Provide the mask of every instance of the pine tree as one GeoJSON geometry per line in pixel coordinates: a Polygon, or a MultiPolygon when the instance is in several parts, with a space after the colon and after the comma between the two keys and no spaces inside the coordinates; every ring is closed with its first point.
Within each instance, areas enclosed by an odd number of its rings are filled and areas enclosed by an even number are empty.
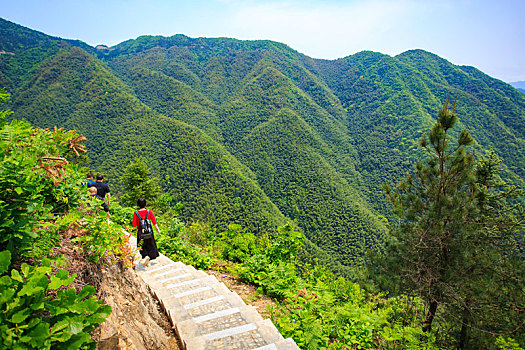
{"type": "Polygon", "coordinates": [[[128,165],[123,176],[124,192],[121,198],[122,203],[127,206],[132,207],[136,206],[137,199],[142,197],[146,199],[149,203],[153,204],[156,200],[160,192],[160,188],[158,184],[158,178],[154,177],[151,177],[151,171],[148,167],[145,162],[135,157],[135,160],[128,165]]]}
{"type": "Polygon", "coordinates": [[[505,325],[491,317],[491,313],[513,317],[512,324],[520,327],[516,320],[523,320],[523,313],[517,305],[524,298],[518,281],[523,281],[518,247],[523,230],[523,211],[519,204],[509,205],[509,198],[519,195],[518,189],[506,187],[498,178],[500,160],[493,154],[483,158],[476,164],[473,154],[466,150],[475,141],[465,129],[461,132],[455,144],[451,141],[450,132],[457,122],[454,104],[451,108],[448,99],[439,113],[438,121],[429,133],[421,138],[421,145],[428,155],[425,160],[417,163],[414,176],[410,175],[393,189],[385,185],[387,197],[393,205],[394,212],[399,218],[399,224],[391,229],[392,240],[387,244],[382,262],[382,266],[392,289],[420,296],[429,308],[422,324],[423,331],[429,332],[441,306],[443,318],[457,326],[459,335],[458,346],[464,349],[468,344],[468,334],[471,329],[481,330],[477,341],[486,334],[511,331],[509,324],[505,325]],[[504,281],[500,276],[506,276],[504,281]]]}
{"type": "Polygon", "coordinates": [[[520,342],[524,344],[525,313],[523,309],[525,302],[525,290],[524,286],[525,276],[523,253],[521,246],[524,238],[525,214],[521,203],[523,199],[523,190],[516,186],[507,184],[499,175],[503,172],[502,161],[493,151],[489,151],[476,164],[476,186],[473,194],[478,210],[475,217],[471,216],[476,231],[464,245],[465,251],[463,265],[461,284],[455,288],[461,292],[462,301],[456,308],[462,313],[459,348],[479,347],[478,345],[486,335],[496,334],[508,337],[521,337],[520,342]]]}

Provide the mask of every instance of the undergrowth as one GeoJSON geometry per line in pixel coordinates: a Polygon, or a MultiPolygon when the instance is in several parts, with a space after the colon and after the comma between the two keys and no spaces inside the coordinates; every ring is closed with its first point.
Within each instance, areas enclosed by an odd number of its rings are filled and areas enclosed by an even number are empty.
{"type": "MultiPolygon", "coordinates": [[[[77,164],[86,148],[81,143],[87,139],[73,131],[54,130],[33,128],[27,121],[4,121],[10,111],[0,111],[0,223],[0,322],[0,349],[94,349],[96,345],[92,338],[92,333],[110,314],[111,308],[96,298],[94,286],[84,285],[81,289],[75,282],[77,275],[66,270],[70,262],[55,252],[64,239],[74,243],[73,250],[90,264],[120,262],[131,265],[131,250],[119,224],[111,224],[100,210],[100,204],[91,200],[82,182],[83,172],[77,164]]],[[[0,103],[8,99],[8,94],[0,89],[0,103]]]]}
{"type": "Polygon", "coordinates": [[[245,282],[258,286],[258,291],[273,298],[277,303],[270,311],[272,320],[284,337],[292,337],[301,349],[437,349],[432,334],[423,333],[413,314],[423,312],[423,303],[413,299],[408,302],[408,297],[388,298],[384,295],[367,292],[357,284],[335,276],[321,265],[302,264],[297,257],[305,237],[290,224],[279,227],[276,233],[259,237],[238,225],[232,224],[223,232],[218,233],[202,223],[195,223],[186,229],[176,218],[167,221],[163,228],[164,233],[157,241],[160,250],[168,256],[203,269],[235,263],[234,272],[245,282]]]}
{"type": "MultiPolygon", "coordinates": [[[[305,238],[291,223],[278,228],[276,233],[258,236],[233,223],[223,232],[217,232],[205,224],[198,222],[187,227],[175,217],[163,217],[162,234],[157,241],[159,249],[169,257],[202,269],[220,269],[225,266],[243,281],[258,287],[257,292],[272,297],[276,304],[269,309],[272,320],[283,336],[293,338],[301,349],[437,349],[454,348],[447,337],[437,338],[439,334],[447,333],[446,329],[435,333],[422,331],[421,318],[427,311],[421,298],[404,295],[392,296],[375,290],[369,281],[358,283],[336,276],[325,267],[317,263],[309,264],[300,261],[298,257],[305,238]]],[[[494,344],[494,349],[522,350],[514,339],[499,337],[494,344]]]]}

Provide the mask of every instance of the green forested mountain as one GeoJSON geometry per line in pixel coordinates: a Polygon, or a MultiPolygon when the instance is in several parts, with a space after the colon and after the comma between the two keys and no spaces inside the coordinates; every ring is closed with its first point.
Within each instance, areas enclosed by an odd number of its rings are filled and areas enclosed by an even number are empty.
{"type": "Polygon", "coordinates": [[[521,184],[525,176],[525,96],[509,85],[488,76],[473,67],[456,66],[437,56],[421,50],[409,51],[394,57],[372,52],[363,52],[333,61],[308,58],[283,44],[267,41],[242,41],[231,39],[194,39],[181,35],[171,37],[145,36],[124,42],[107,50],[96,50],[82,43],[47,36],[0,19],[0,49],[10,53],[0,54],[0,82],[12,95],[13,118],[27,118],[34,126],[74,128],[86,136],[92,168],[105,173],[114,189],[118,191],[125,166],[136,157],[143,157],[162,181],[163,188],[185,205],[183,215],[186,220],[202,220],[221,228],[234,221],[261,234],[288,220],[294,220],[312,242],[311,252],[319,248],[339,262],[349,265],[359,262],[365,250],[379,248],[386,232],[385,217],[391,217],[381,190],[382,183],[394,184],[405,175],[419,157],[416,147],[420,138],[436,120],[436,113],[448,96],[458,96],[457,108],[462,125],[472,132],[479,150],[494,149],[505,161],[507,178],[521,184]]]}
{"type": "MultiPolygon", "coordinates": [[[[92,166],[109,175],[108,179],[119,179],[124,166],[137,156],[147,159],[149,164],[164,181],[164,186],[175,194],[175,199],[184,203],[187,216],[197,220],[209,220],[223,227],[232,220],[254,228],[272,227],[285,222],[284,216],[259,188],[248,170],[244,167],[220,145],[196,127],[161,115],[143,104],[95,58],[84,51],[74,47],[61,49],[58,54],[41,65],[34,73],[33,79],[27,82],[18,96],[14,97],[13,106],[21,118],[25,118],[42,127],[59,126],[77,130],[88,138],[91,151],[92,166]],[[241,199],[244,206],[227,204],[230,200],[241,199]]],[[[119,182],[114,180],[115,189],[119,189],[119,182]]]]}

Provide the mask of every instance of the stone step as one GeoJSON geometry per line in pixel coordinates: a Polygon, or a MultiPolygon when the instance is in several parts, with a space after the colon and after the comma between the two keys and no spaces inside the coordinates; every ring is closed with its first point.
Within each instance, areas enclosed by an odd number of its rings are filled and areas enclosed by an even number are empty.
{"type": "Polygon", "coordinates": [[[263,320],[253,307],[244,305],[246,306],[230,308],[199,316],[190,318],[175,325],[178,333],[182,339],[192,339],[201,335],[216,333],[226,330],[245,326],[259,322],[263,320]]]}
{"type": "MultiPolygon", "coordinates": [[[[299,349],[292,339],[284,339],[277,329],[269,319],[263,319],[253,306],[247,306],[241,298],[212,276],[189,265],[173,261],[161,254],[158,258],[151,261],[147,267],[140,263],[136,266],[136,271],[153,293],[170,319],[184,348],[190,350],[213,349],[222,349],[295,350],[299,349]]],[[[129,243],[136,244],[136,240],[132,236],[129,243]]]]}
{"type": "Polygon", "coordinates": [[[173,324],[176,324],[192,318],[199,317],[233,308],[239,308],[245,306],[244,302],[236,293],[232,293],[224,284],[218,282],[212,275],[202,280],[197,282],[201,285],[197,285],[184,291],[179,290],[177,293],[173,293],[166,289],[154,292],[159,298],[166,312],[170,317],[173,324]]]}
{"type": "Polygon", "coordinates": [[[219,331],[204,334],[190,338],[182,336],[183,342],[183,347],[188,350],[215,349],[298,349],[297,345],[293,348],[287,348],[282,346],[289,346],[289,342],[286,343],[280,333],[277,332],[273,324],[270,320],[266,319],[257,322],[223,329],[219,331]]]}
{"type": "Polygon", "coordinates": [[[202,279],[209,276],[204,271],[200,271],[195,269],[191,266],[172,264],[170,265],[166,265],[155,267],[159,270],[152,270],[138,271],[138,274],[142,276],[146,280],[153,282],[160,283],[166,285],[176,284],[179,282],[185,282],[183,281],[202,279]]]}
{"type": "Polygon", "coordinates": [[[259,347],[252,350],[297,350],[298,348],[296,344],[293,339],[289,338],[287,338],[275,343],[273,343],[259,347]]]}

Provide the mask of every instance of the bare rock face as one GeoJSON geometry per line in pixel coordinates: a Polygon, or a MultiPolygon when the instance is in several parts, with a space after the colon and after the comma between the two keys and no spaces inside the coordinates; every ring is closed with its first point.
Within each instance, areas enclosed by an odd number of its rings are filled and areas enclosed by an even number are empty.
{"type": "Polygon", "coordinates": [[[99,295],[113,310],[107,321],[101,324],[97,338],[99,350],[122,349],[152,350],[157,349],[180,349],[170,325],[164,315],[160,312],[156,301],[140,278],[131,269],[116,265],[111,265],[102,269],[102,280],[99,290],[99,295]]]}

